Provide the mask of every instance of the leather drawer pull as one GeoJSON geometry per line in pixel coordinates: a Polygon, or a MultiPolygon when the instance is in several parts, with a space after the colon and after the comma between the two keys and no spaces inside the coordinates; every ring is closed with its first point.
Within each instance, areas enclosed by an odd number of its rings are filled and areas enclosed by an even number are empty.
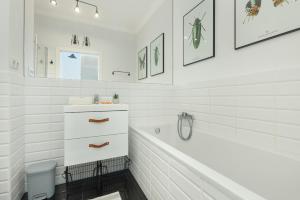
{"type": "Polygon", "coordinates": [[[111,143],[107,142],[99,145],[95,144],[89,144],[89,148],[95,148],[99,149],[109,145],[111,143]]]}
{"type": "Polygon", "coordinates": [[[104,123],[109,121],[111,119],[108,118],[104,118],[106,119],[89,119],[89,122],[92,123],[104,123]]]}

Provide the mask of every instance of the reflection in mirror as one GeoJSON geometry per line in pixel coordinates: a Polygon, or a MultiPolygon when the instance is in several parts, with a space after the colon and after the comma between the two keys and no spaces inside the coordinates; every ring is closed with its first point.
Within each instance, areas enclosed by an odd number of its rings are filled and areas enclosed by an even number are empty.
{"type": "Polygon", "coordinates": [[[100,1],[96,0],[89,0],[79,1],[78,6],[76,0],[58,0],[52,3],[47,0],[25,0],[25,7],[26,14],[25,21],[26,30],[25,41],[29,41],[25,46],[25,70],[27,76],[42,78],[57,78],[61,79],[117,81],[172,84],[173,79],[172,52],[173,29],[172,24],[173,4],[173,0],[121,0],[117,1],[105,0],[100,1]],[[159,49],[165,51],[155,55],[163,56],[159,67],[164,69],[154,69],[150,62],[151,52],[150,45],[158,36],[164,34],[164,49],[159,49]],[[139,81],[138,74],[138,52],[148,46],[146,70],[147,76],[139,81]],[[162,73],[151,74],[151,66],[153,71],[161,71],[162,73]]]}
{"type": "Polygon", "coordinates": [[[87,80],[99,80],[99,56],[91,54],[86,54],[67,51],[61,51],[60,54],[60,67],[59,71],[60,75],[60,78],[65,79],[87,80]]]}
{"type": "Polygon", "coordinates": [[[52,50],[47,47],[37,44],[36,68],[36,76],[40,78],[58,78],[62,79],[83,80],[101,80],[100,68],[99,61],[99,55],[94,54],[90,53],[83,53],[71,51],[59,51],[59,58],[57,64],[54,60],[58,60],[49,54],[52,50]]]}

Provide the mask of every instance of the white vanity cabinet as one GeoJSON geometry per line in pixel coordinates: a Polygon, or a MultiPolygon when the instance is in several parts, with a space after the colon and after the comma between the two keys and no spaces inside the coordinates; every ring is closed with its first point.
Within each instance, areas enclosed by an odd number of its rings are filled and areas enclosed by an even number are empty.
{"type": "Polygon", "coordinates": [[[111,105],[91,105],[69,106],[65,106],[64,111],[64,166],[70,166],[85,163],[128,155],[128,105],[120,104],[113,104],[111,105]]]}

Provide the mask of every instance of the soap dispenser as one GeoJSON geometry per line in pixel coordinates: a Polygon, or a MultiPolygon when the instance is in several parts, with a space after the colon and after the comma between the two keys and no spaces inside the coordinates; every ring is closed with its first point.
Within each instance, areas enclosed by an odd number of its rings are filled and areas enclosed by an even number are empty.
{"type": "Polygon", "coordinates": [[[94,104],[99,104],[99,96],[100,95],[96,94],[94,96],[94,104]]]}

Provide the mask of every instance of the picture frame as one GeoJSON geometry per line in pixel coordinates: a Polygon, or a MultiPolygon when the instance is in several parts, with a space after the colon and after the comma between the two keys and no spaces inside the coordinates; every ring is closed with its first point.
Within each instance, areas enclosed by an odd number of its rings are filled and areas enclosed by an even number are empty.
{"type": "Polygon", "coordinates": [[[190,10],[183,16],[183,65],[184,67],[215,57],[215,0],[203,0],[195,6],[190,10]]]}
{"type": "Polygon", "coordinates": [[[138,80],[142,80],[147,78],[148,76],[148,48],[147,46],[145,47],[138,52],[138,80]]]}
{"type": "Polygon", "coordinates": [[[165,34],[163,33],[162,33],[150,43],[150,75],[152,76],[156,76],[164,73],[165,61],[165,46],[164,42],[165,38],[165,34]]]}
{"type": "Polygon", "coordinates": [[[250,46],[265,41],[300,30],[300,24],[299,20],[294,19],[300,19],[300,1],[293,0],[288,2],[285,0],[281,1],[277,0],[271,0],[265,1],[257,0],[253,2],[246,0],[235,0],[234,5],[234,46],[235,50],[250,46]],[[281,19],[279,20],[273,20],[275,19],[281,19]]]}

